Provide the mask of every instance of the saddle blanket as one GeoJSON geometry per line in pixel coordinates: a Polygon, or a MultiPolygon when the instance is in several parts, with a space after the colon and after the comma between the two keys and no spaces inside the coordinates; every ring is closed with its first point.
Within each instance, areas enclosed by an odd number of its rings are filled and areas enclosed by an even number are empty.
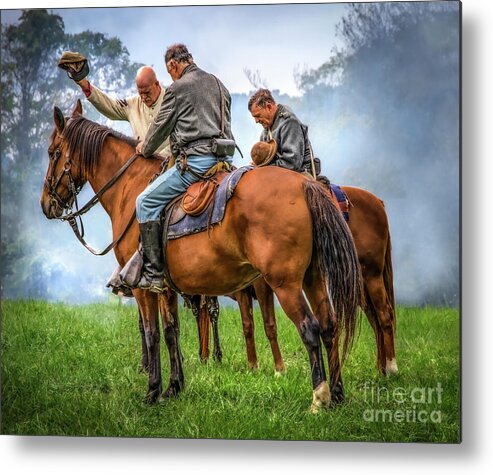
{"type": "MultiPolygon", "coordinates": [[[[220,223],[224,217],[226,206],[243,174],[251,170],[256,167],[248,165],[237,169],[233,171],[220,183],[216,192],[214,198],[204,212],[197,216],[185,215],[176,222],[169,225],[166,236],[168,240],[175,239],[191,234],[197,233],[206,230],[209,226],[220,223]]],[[[172,213],[174,206],[180,206],[180,199],[168,212],[172,213]]]]}
{"type": "Polygon", "coordinates": [[[340,209],[346,222],[349,222],[349,201],[346,195],[340,186],[331,183],[330,185],[332,191],[335,196],[338,203],[340,209]]]}

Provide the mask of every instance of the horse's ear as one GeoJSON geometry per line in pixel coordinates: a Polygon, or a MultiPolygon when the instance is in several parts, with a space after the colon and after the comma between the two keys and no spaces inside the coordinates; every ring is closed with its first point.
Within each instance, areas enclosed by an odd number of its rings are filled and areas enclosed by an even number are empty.
{"type": "Polygon", "coordinates": [[[81,99],[77,99],[75,106],[72,112],[72,117],[82,116],[82,104],[80,100],[81,99]]]}
{"type": "Polygon", "coordinates": [[[54,108],[54,122],[57,128],[59,133],[63,132],[65,124],[65,119],[61,110],[56,106],[54,108]]]}

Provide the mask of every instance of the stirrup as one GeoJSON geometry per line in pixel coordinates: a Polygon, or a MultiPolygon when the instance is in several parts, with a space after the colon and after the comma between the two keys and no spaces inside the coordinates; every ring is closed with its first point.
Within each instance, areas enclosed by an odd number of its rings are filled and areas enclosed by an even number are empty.
{"type": "Polygon", "coordinates": [[[166,289],[166,287],[163,279],[161,279],[161,284],[158,283],[159,281],[155,279],[153,280],[149,280],[144,274],[136,287],[142,290],[146,290],[150,291],[154,293],[164,293],[166,289]]]}

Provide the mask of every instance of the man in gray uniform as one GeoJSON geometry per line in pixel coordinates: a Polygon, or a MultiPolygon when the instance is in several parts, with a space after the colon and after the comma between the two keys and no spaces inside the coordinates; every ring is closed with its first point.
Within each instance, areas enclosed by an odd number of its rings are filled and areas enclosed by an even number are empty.
{"type": "Polygon", "coordinates": [[[184,44],[176,44],[168,48],[165,55],[165,65],[174,83],[166,90],[159,113],[151,125],[144,141],[137,144],[136,151],[149,158],[169,136],[172,154],[176,159],[176,164],[155,180],[137,197],[136,208],[137,218],[139,222],[144,259],[143,276],[138,287],[156,292],[162,292],[164,272],[160,216],[166,205],[174,198],[182,193],[221,160],[232,164],[232,156],[220,157],[213,155],[213,139],[233,139],[231,128],[231,97],[224,85],[214,76],[198,68],[193,61],[192,57],[184,44]]]}
{"type": "Polygon", "coordinates": [[[308,135],[308,129],[287,106],[276,103],[269,89],[260,89],[251,96],[248,105],[249,110],[256,123],[260,123],[264,129],[261,134],[260,141],[265,142],[275,140],[277,150],[270,164],[307,174],[314,177],[320,173],[319,166],[319,159],[314,157],[308,135]]]}

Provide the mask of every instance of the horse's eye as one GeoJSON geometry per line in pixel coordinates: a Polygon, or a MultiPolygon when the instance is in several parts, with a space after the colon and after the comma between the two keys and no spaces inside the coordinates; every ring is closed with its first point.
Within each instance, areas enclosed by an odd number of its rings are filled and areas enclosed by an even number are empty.
{"type": "Polygon", "coordinates": [[[60,149],[56,149],[55,151],[49,154],[50,159],[53,160],[58,160],[61,154],[60,149]]]}

